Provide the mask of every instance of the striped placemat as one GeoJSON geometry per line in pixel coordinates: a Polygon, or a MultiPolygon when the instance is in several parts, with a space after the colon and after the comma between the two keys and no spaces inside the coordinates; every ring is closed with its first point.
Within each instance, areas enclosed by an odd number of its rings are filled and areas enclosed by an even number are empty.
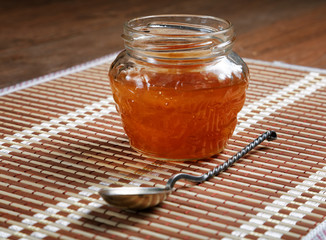
{"type": "Polygon", "coordinates": [[[304,68],[280,63],[264,62],[246,59],[252,74],[245,106],[239,115],[239,124],[226,150],[217,157],[193,162],[166,162],[147,159],[130,148],[114,105],[107,76],[108,67],[114,56],[108,56],[91,63],[27,82],[20,85],[0,90],[0,218],[0,238],[5,239],[217,239],[325,239],[326,193],[326,75],[324,70],[304,68]],[[96,192],[104,186],[164,186],[168,178],[179,172],[201,174],[222,163],[265,130],[275,130],[278,134],[278,140],[264,143],[225,172],[207,182],[197,185],[181,181],[176,184],[176,190],[166,201],[156,208],[139,212],[114,208],[107,205],[96,192]]]}

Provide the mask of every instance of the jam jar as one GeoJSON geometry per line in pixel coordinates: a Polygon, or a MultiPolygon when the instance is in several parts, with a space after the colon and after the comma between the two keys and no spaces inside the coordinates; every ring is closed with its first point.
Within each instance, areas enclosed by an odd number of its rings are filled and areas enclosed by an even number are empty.
{"type": "Polygon", "coordinates": [[[109,72],[109,77],[114,100],[121,117],[123,127],[129,139],[131,147],[146,156],[154,159],[173,160],[189,160],[207,158],[220,152],[224,149],[236,126],[238,113],[244,105],[246,91],[249,80],[249,72],[245,63],[232,49],[235,37],[233,26],[229,21],[211,16],[187,15],[157,15],[132,19],[125,23],[123,37],[125,48],[117,57],[111,65],[109,72]]]}

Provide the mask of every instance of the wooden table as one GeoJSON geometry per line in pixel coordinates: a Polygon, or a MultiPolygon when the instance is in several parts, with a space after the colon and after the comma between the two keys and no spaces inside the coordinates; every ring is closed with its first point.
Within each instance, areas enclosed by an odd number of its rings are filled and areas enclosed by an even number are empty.
{"type": "Polygon", "coordinates": [[[233,22],[238,35],[235,49],[241,57],[272,61],[282,61],[287,63],[322,68],[326,68],[326,2],[322,0],[309,1],[305,0],[233,0],[225,1],[203,0],[167,0],[161,1],[133,0],[115,1],[110,0],[51,1],[30,0],[32,1],[3,1],[0,5],[0,19],[1,25],[0,36],[0,88],[11,85],[79,64],[122,49],[123,45],[120,37],[123,23],[128,19],[145,15],[171,13],[185,13],[211,15],[228,19],[233,22]]]}

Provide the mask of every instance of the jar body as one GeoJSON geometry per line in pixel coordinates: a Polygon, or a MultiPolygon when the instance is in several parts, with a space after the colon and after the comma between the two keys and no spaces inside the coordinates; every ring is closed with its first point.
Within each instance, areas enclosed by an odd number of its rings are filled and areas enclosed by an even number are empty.
{"type": "Polygon", "coordinates": [[[121,52],[111,66],[109,73],[111,87],[118,111],[120,113],[124,129],[129,138],[130,144],[135,150],[151,158],[171,160],[189,160],[209,157],[220,152],[225,148],[227,141],[232,135],[237,123],[237,114],[243,106],[245,101],[245,94],[249,79],[248,68],[239,56],[232,51],[204,62],[194,59],[183,62],[178,62],[160,64],[141,60],[126,51],[121,52]]]}

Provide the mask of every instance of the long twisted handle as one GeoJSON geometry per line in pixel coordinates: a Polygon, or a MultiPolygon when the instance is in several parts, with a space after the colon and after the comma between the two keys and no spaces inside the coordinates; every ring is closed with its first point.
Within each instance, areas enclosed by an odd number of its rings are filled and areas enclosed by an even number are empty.
{"type": "Polygon", "coordinates": [[[224,171],[232,165],[242,157],[265,140],[272,141],[276,139],[277,135],[275,131],[269,130],[271,131],[267,131],[250,143],[240,151],[230,158],[227,161],[208,172],[200,176],[193,176],[188,174],[182,173],[177,174],[170,178],[167,183],[166,186],[167,189],[172,189],[177,180],[184,179],[194,182],[202,182],[207,180],[213,177],[218,175],[220,172],[224,171]]]}

